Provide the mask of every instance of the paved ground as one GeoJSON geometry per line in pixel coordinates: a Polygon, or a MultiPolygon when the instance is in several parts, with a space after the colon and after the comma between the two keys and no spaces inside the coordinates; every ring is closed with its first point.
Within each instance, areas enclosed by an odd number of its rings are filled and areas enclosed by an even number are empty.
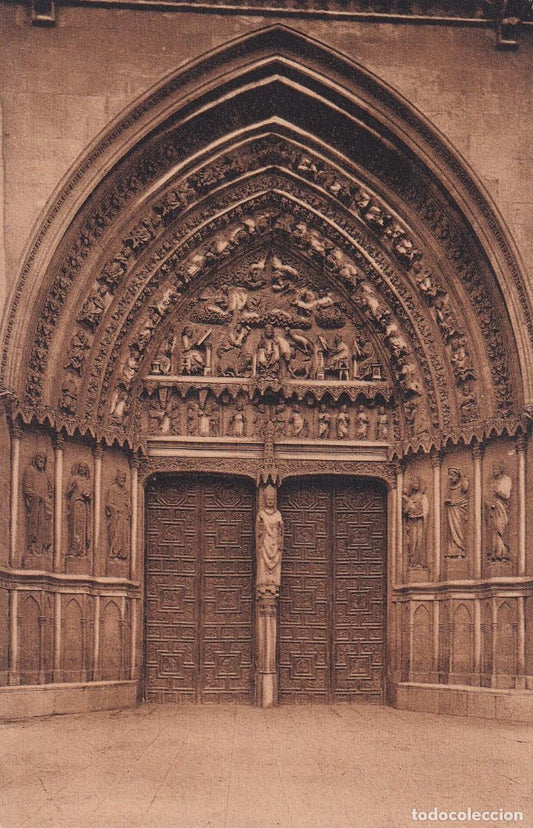
{"type": "Polygon", "coordinates": [[[7,828],[83,827],[206,828],[401,828],[420,824],[411,818],[411,809],[496,809],[523,810],[525,828],[533,827],[533,733],[528,726],[397,711],[387,707],[353,706],[287,706],[265,711],[251,707],[159,706],[147,704],[136,710],[50,718],[0,726],[0,827],[7,828]]]}

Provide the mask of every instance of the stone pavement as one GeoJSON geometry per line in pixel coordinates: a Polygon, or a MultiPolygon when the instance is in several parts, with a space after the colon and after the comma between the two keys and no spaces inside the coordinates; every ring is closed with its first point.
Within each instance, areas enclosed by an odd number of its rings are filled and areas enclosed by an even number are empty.
{"type": "Polygon", "coordinates": [[[411,818],[411,809],[504,809],[524,811],[524,822],[510,824],[533,827],[533,732],[526,725],[398,711],[388,707],[356,706],[287,706],[266,710],[243,706],[144,705],[134,710],[66,716],[0,725],[0,828],[104,828],[118,826],[153,828],[399,828],[419,825],[411,818]]]}

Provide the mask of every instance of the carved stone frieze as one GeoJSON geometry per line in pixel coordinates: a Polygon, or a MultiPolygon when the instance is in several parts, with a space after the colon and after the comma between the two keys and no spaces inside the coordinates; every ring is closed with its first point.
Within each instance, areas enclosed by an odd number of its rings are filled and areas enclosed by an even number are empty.
{"type": "MultiPolygon", "coordinates": [[[[257,481],[263,479],[261,475],[265,462],[261,459],[249,458],[245,459],[207,456],[203,457],[157,457],[142,457],[140,464],[140,477],[143,482],[153,474],[164,473],[204,472],[209,473],[231,473],[244,476],[257,481]]],[[[276,460],[278,480],[304,475],[313,475],[336,474],[380,479],[388,483],[392,481],[394,470],[393,463],[351,460],[336,460],[333,468],[330,460],[276,460]]]]}
{"type": "Polygon", "coordinates": [[[144,403],[143,432],[151,436],[159,435],[189,437],[227,437],[257,440],[264,439],[266,423],[271,423],[277,439],[343,440],[360,441],[373,440],[390,441],[394,435],[393,410],[384,405],[360,403],[362,396],[359,391],[357,404],[342,396],[334,403],[326,393],[327,402],[320,402],[308,396],[303,404],[295,402],[291,394],[284,395],[281,390],[275,393],[270,388],[264,397],[259,394],[240,393],[235,397],[223,393],[217,398],[207,384],[203,389],[192,389],[182,397],[171,388],[158,388],[144,403]]]}

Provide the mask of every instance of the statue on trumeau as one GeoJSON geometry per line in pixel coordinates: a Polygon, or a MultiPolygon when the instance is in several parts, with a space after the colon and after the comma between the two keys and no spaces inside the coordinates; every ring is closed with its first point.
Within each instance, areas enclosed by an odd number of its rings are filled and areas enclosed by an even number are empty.
{"type": "Polygon", "coordinates": [[[258,589],[267,588],[279,589],[281,577],[281,562],[283,546],[283,520],[281,514],[276,506],[276,492],[273,486],[267,486],[264,490],[264,504],[258,513],[256,523],[257,555],[257,568],[256,581],[258,589]]]}

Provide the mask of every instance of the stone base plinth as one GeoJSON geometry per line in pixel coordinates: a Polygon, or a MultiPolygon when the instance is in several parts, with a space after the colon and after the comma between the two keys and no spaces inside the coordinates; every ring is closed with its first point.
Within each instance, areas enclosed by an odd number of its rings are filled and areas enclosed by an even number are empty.
{"type": "Polygon", "coordinates": [[[138,703],[137,681],[103,681],[90,683],[60,683],[44,685],[31,685],[0,687],[0,721],[4,721],[59,714],[78,713],[132,707],[138,703]]]}
{"type": "Polygon", "coordinates": [[[464,685],[447,685],[425,684],[410,682],[401,682],[396,684],[395,703],[396,708],[420,712],[427,712],[461,716],[467,716],[527,722],[533,722],[533,692],[525,690],[501,690],[493,688],[476,687],[464,685]]]}

